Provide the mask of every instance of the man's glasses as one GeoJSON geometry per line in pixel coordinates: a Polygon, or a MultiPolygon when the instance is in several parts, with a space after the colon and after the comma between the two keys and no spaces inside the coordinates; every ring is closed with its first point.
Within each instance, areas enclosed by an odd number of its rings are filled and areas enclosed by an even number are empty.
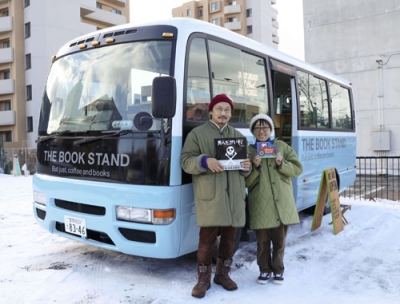
{"type": "Polygon", "coordinates": [[[224,112],[229,113],[231,113],[231,108],[229,107],[227,108],[215,107],[215,110],[220,113],[224,112]]]}
{"type": "Polygon", "coordinates": [[[261,127],[254,127],[253,131],[254,130],[256,132],[262,132],[260,131],[266,132],[271,129],[269,128],[271,127],[265,126],[261,127]]]}

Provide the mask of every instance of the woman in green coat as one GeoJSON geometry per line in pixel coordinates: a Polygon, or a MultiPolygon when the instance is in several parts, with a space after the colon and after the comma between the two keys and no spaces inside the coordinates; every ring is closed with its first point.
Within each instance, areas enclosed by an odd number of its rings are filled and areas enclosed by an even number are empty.
{"type": "Polygon", "coordinates": [[[256,138],[256,143],[249,145],[249,157],[254,165],[251,173],[246,179],[246,185],[248,189],[249,215],[249,225],[251,229],[256,231],[257,245],[257,261],[260,272],[257,282],[261,284],[267,284],[273,272],[273,282],[277,284],[283,284],[284,265],[283,261],[288,225],[300,223],[294,199],[291,177],[298,177],[302,173],[303,168],[295,151],[283,141],[277,140],[271,141],[270,136],[274,129],[273,121],[268,115],[258,114],[250,121],[250,130],[256,138]],[[269,157],[261,157],[257,151],[257,143],[262,143],[275,152],[269,157]]]}

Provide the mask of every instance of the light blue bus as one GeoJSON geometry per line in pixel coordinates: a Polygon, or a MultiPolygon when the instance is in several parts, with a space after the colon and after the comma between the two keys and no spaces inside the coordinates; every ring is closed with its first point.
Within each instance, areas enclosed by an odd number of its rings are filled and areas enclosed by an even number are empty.
{"type": "Polygon", "coordinates": [[[132,255],[156,258],[174,258],[197,250],[198,238],[191,177],[183,172],[180,165],[180,153],[186,136],[190,130],[208,120],[207,106],[213,95],[226,93],[235,101],[231,124],[239,129],[250,141],[254,140],[248,129],[249,122],[255,114],[266,113],[273,117],[275,124],[275,136],[291,144],[297,152],[304,166],[304,173],[293,182],[298,211],[315,205],[323,169],[336,168],[340,192],[354,183],[356,155],[355,113],[351,86],[349,82],[252,40],[215,25],[191,19],[176,18],[167,21],[124,25],[100,30],[77,38],[65,44],[54,57],[43,95],[37,141],[37,171],[33,178],[33,210],[38,223],[49,232],[87,244],[132,255]]]}

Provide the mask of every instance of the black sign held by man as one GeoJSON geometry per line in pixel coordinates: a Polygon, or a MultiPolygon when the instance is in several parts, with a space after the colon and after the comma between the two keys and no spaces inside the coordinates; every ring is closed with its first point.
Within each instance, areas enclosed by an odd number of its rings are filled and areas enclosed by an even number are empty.
{"type": "Polygon", "coordinates": [[[243,169],[241,164],[247,157],[247,141],[245,137],[241,137],[239,138],[221,138],[215,139],[215,143],[216,159],[224,166],[224,170],[239,170],[243,169]]]}

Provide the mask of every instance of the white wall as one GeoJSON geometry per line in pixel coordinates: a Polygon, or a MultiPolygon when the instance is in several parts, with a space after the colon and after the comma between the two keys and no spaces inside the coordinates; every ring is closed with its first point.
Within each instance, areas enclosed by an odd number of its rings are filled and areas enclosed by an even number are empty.
{"type": "Polygon", "coordinates": [[[382,155],[395,156],[400,155],[400,143],[398,139],[400,132],[400,104],[399,100],[400,92],[400,37],[397,33],[400,23],[400,0],[370,0],[366,1],[354,0],[303,0],[304,14],[305,46],[305,61],[318,65],[322,68],[348,79],[353,85],[355,94],[357,123],[357,156],[378,156],[382,155]],[[390,131],[390,151],[373,151],[372,133],[379,130],[390,131]],[[383,66],[383,74],[376,61],[380,59],[388,63],[383,66]]]}

